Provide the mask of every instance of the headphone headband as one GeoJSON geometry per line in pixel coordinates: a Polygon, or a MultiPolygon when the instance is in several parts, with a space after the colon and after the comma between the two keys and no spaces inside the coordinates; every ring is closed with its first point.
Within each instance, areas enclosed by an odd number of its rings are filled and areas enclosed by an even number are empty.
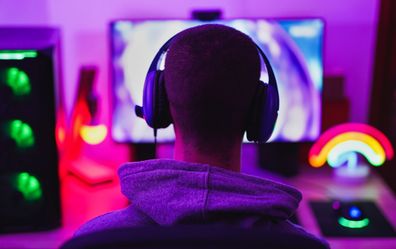
{"type": "MultiPolygon", "coordinates": [[[[160,68],[160,64],[164,59],[173,39],[178,35],[176,34],[166,41],[159,50],[151,63],[146,77],[143,96],[143,107],[135,106],[135,112],[137,116],[145,119],[148,125],[154,129],[154,137],[158,128],[165,128],[172,123],[172,118],[169,109],[169,103],[166,95],[163,71],[160,68]]],[[[272,134],[278,114],[279,106],[279,97],[276,79],[270,63],[267,57],[259,46],[255,43],[260,59],[260,74],[265,64],[268,77],[268,86],[259,80],[259,86],[263,90],[258,90],[258,94],[253,102],[256,104],[252,108],[253,112],[251,116],[249,127],[247,129],[247,136],[248,140],[258,142],[266,142],[272,134]]]]}
{"type": "MultiPolygon", "coordinates": [[[[162,58],[167,52],[170,46],[172,41],[177,35],[178,34],[176,34],[166,41],[161,47],[155,56],[149,68],[148,73],[153,72],[159,70],[159,65],[158,65],[162,58]]],[[[262,60],[263,61],[265,66],[267,70],[266,70],[268,74],[268,84],[271,85],[277,89],[277,84],[275,76],[271,65],[268,59],[265,54],[259,46],[255,43],[254,44],[256,47],[261,58],[260,60],[260,68],[261,66],[260,72],[263,67],[261,63],[262,60]]]]}

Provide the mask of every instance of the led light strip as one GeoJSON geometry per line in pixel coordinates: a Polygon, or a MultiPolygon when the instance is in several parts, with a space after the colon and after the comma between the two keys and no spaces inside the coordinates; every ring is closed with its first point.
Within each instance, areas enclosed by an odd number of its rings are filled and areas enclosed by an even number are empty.
{"type": "Polygon", "coordinates": [[[0,60],[22,60],[26,58],[33,58],[37,57],[37,51],[31,50],[0,50],[0,60]]]}

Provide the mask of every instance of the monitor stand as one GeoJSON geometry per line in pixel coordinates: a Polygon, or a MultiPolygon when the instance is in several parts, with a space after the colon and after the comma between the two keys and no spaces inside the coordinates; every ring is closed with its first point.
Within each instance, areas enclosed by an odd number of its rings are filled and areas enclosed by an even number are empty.
{"type": "Polygon", "coordinates": [[[140,161],[154,159],[156,158],[156,147],[154,143],[142,143],[138,144],[131,144],[129,147],[129,155],[130,161],[140,161]]]}
{"type": "Polygon", "coordinates": [[[262,144],[258,145],[258,156],[259,166],[264,169],[280,174],[280,175],[289,177],[297,175],[299,170],[299,157],[300,143],[269,143],[267,144],[262,144]]]}

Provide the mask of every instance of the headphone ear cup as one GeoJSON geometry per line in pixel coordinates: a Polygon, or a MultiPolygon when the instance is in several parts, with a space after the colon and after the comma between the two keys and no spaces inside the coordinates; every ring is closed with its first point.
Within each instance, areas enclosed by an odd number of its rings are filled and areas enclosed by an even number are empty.
{"type": "Polygon", "coordinates": [[[155,103],[156,112],[155,110],[156,127],[154,128],[165,128],[169,126],[172,122],[172,120],[169,107],[169,103],[166,91],[165,85],[165,81],[164,72],[159,70],[157,72],[156,82],[155,103]]]}
{"type": "Polygon", "coordinates": [[[154,122],[155,124],[154,117],[154,112],[155,106],[154,102],[155,98],[155,93],[156,77],[156,71],[152,71],[147,74],[145,81],[143,93],[143,107],[142,105],[143,111],[143,117],[148,125],[152,128],[154,128],[154,122]]]}
{"type": "Polygon", "coordinates": [[[279,99],[276,97],[278,96],[276,90],[270,84],[266,84],[261,81],[260,80],[257,90],[256,94],[254,98],[249,123],[247,130],[247,140],[262,143],[266,142],[270,137],[273,131],[276,122],[278,109],[277,107],[279,99]]]}
{"type": "Polygon", "coordinates": [[[166,93],[163,71],[157,70],[158,71],[151,72],[147,75],[144,87],[143,100],[143,108],[144,118],[147,124],[152,128],[165,128],[170,125],[172,121],[169,109],[169,104],[166,93]]]}
{"type": "Polygon", "coordinates": [[[266,92],[267,90],[265,85],[260,82],[259,83],[257,87],[256,93],[253,100],[252,105],[248,122],[248,127],[246,131],[247,133],[247,139],[250,141],[258,142],[259,135],[260,117],[261,110],[263,105],[263,101],[265,100],[266,96],[266,92]]]}
{"type": "Polygon", "coordinates": [[[278,116],[279,104],[279,97],[277,88],[270,84],[268,84],[267,87],[267,92],[265,102],[265,109],[262,114],[262,117],[260,133],[260,141],[266,142],[271,136],[274,130],[276,122],[278,116]]]}

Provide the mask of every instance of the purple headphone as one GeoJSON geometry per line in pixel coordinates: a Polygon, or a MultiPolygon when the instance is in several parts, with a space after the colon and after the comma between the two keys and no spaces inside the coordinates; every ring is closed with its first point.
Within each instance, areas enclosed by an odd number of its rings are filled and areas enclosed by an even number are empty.
{"type": "MultiPolygon", "coordinates": [[[[268,85],[260,80],[258,82],[256,94],[254,98],[249,122],[246,129],[247,135],[247,140],[259,143],[265,143],[270,137],[273,131],[278,116],[279,104],[279,95],[275,75],[268,59],[258,45],[256,45],[260,58],[262,69],[264,61],[268,74],[268,85]]],[[[135,105],[135,112],[137,116],[143,118],[150,127],[154,129],[154,136],[156,137],[158,128],[167,128],[172,122],[165,86],[164,71],[159,69],[160,65],[164,58],[170,46],[171,42],[177,34],[165,43],[156,54],[150,66],[145,80],[143,96],[143,107],[135,105]]]]}

